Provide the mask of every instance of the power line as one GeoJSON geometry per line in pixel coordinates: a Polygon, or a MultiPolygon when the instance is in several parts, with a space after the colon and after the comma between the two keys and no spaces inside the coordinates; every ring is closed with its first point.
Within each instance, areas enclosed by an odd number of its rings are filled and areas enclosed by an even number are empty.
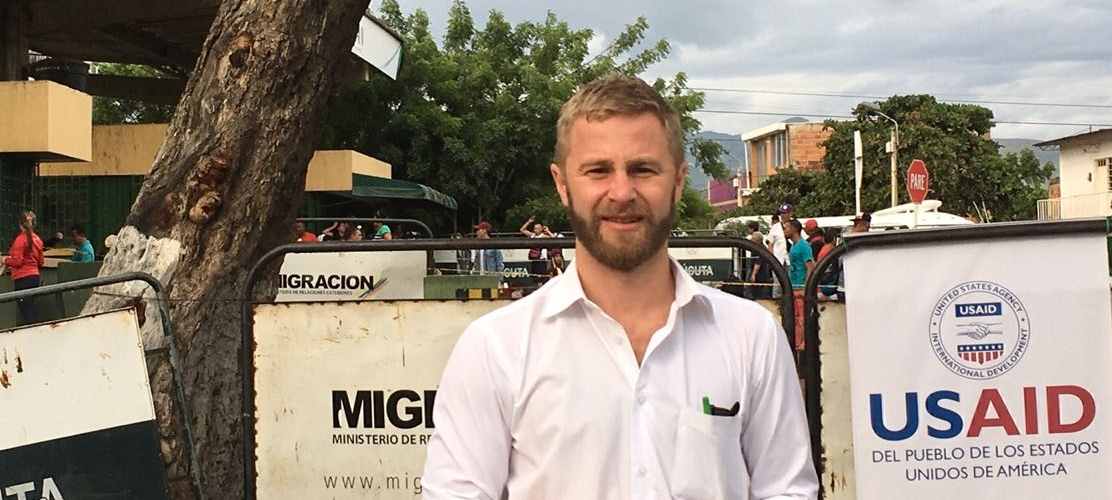
{"type": "Polygon", "coordinates": [[[855,118],[851,115],[841,115],[817,113],[790,113],[768,112],[741,111],[739,110],[721,110],[702,109],[694,111],[703,113],[726,114],[759,115],[764,116],[774,116],[795,117],[804,115],[825,118],[855,118]]]}
{"type": "MultiPolygon", "coordinates": [[[[885,96],[861,94],[847,94],[827,92],[784,91],[749,89],[714,88],[708,87],[691,87],[689,90],[711,92],[724,92],[803,96],[870,99],[881,100],[887,99],[891,96],[885,96]]],[[[1053,107],[1089,108],[1112,109],[1112,105],[1100,104],[1081,104],[1069,103],[1033,102],[952,99],[940,99],[944,102],[967,104],[985,104],[1053,107]]]]}
{"type": "MultiPolygon", "coordinates": [[[[753,112],[749,111],[700,109],[693,112],[698,113],[754,115],[795,117],[800,116],[810,116],[820,118],[849,119],[855,118],[856,116],[821,113],[805,113],[807,112],[793,113],[753,112]]],[[[993,124],[1024,125],[1058,126],[1093,127],[1112,127],[1112,124],[1068,122],[1047,122],[1023,121],[993,120],[993,124]]]]}

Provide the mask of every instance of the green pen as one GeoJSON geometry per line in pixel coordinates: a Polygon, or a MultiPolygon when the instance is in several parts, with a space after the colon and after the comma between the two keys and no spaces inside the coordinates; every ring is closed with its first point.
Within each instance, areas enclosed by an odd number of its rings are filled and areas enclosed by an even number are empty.
{"type": "Polygon", "coordinates": [[[712,406],[709,400],[709,396],[704,396],[702,399],[703,410],[705,415],[712,415],[712,406]]]}

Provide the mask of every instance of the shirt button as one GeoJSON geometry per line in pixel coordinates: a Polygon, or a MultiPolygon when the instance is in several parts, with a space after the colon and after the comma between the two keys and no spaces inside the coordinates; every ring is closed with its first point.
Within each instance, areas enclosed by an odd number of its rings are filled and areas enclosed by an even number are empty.
{"type": "Polygon", "coordinates": [[[642,466],[638,468],[636,472],[639,477],[644,477],[647,473],[647,472],[646,468],[642,466]]]}
{"type": "Polygon", "coordinates": [[[642,394],[638,394],[636,398],[636,399],[638,403],[643,405],[646,401],[646,397],[642,394]]]}
{"type": "Polygon", "coordinates": [[[623,338],[619,336],[615,336],[613,340],[614,340],[615,344],[620,345],[622,344],[624,339],[623,338]]]}

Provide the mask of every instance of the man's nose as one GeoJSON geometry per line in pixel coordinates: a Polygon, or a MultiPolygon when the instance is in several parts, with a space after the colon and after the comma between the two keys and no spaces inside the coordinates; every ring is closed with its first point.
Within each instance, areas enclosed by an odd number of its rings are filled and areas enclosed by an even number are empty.
{"type": "Polygon", "coordinates": [[[623,171],[617,171],[610,177],[610,181],[608,187],[608,198],[617,202],[626,202],[634,199],[636,195],[636,187],[633,178],[623,171]]]}

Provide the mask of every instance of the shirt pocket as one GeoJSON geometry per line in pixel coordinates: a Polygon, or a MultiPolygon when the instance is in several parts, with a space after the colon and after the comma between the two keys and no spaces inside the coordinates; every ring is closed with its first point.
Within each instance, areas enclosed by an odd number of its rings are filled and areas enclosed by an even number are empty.
{"type": "Polygon", "coordinates": [[[707,415],[699,411],[686,408],[680,411],[677,429],[671,486],[672,494],[675,498],[687,500],[720,499],[748,499],[749,476],[741,451],[741,436],[742,420],[740,416],[725,416],[707,415]]]}

